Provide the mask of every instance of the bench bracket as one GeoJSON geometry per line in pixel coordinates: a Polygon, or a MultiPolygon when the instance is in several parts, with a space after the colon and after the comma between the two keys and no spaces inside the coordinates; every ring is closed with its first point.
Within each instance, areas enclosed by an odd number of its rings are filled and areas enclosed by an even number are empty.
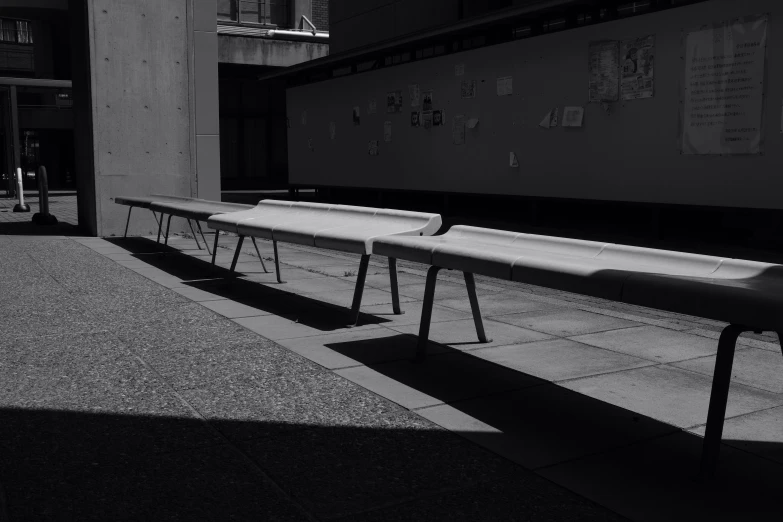
{"type": "Polygon", "coordinates": [[[363,254],[361,258],[354,294],[351,310],[350,322],[350,326],[356,326],[359,320],[361,303],[370,257],[368,254],[363,254]]]}
{"type": "Polygon", "coordinates": [[[493,340],[487,338],[484,328],[478,301],[476,291],[475,281],[473,273],[467,272],[463,272],[475,326],[479,341],[483,343],[488,343],[493,340]]]}
{"type": "Polygon", "coordinates": [[[281,284],[286,283],[281,278],[278,251],[277,245],[277,241],[273,239],[273,244],[275,264],[277,282],[281,284]]]}
{"type": "Polygon", "coordinates": [[[416,352],[416,359],[420,361],[425,358],[427,349],[435,291],[438,273],[442,267],[435,266],[431,266],[428,270],[427,274],[421,320],[416,352]]]}
{"type": "Polygon", "coordinates": [[[400,308],[398,284],[397,271],[396,258],[390,257],[388,258],[389,266],[390,283],[391,289],[393,310],[394,314],[399,315],[405,313],[400,308]]]}
{"type": "Polygon", "coordinates": [[[263,259],[260,253],[258,248],[254,237],[250,235],[253,244],[263,268],[264,272],[268,274],[268,271],[266,267],[263,259]]]}
{"type": "Polygon", "coordinates": [[[200,243],[193,227],[191,219],[187,219],[188,223],[192,233],[198,249],[200,250],[202,249],[200,243]]]}
{"type": "Polygon", "coordinates": [[[722,435],[732,370],[736,341],[741,333],[755,329],[739,325],[732,324],[724,328],[720,335],[710,398],[707,421],[703,445],[701,467],[701,473],[702,477],[713,475],[716,468],[721,445],[722,435]]]}
{"type": "Polygon", "coordinates": [[[230,269],[230,272],[234,272],[243,243],[244,239],[244,236],[240,235],[238,241],[230,269]]]}

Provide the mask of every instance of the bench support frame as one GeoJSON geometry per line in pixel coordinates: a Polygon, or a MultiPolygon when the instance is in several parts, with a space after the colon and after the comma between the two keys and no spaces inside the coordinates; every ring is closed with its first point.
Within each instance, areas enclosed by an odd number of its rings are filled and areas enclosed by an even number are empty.
{"type": "Polygon", "coordinates": [[[733,362],[737,339],[744,332],[758,330],[744,326],[732,324],[724,328],[720,335],[710,398],[707,421],[703,443],[701,466],[701,474],[703,478],[713,475],[716,469],[721,445],[723,428],[730,385],[733,362]]]}
{"type": "Polygon", "coordinates": [[[400,308],[399,296],[396,258],[390,257],[388,258],[389,268],[390,284],[392,296],[393,313],[396,315],[400,315],[405,313],[400,308]]]}
{"type": "Polygon", "coordinates": [[[357,325],[359,320],[361,303],[370,258],[370,254],[363,254],[360,261],[360,265],[358,273],[350,315],[350,321],[349,325],[352,327],[357,325]]]}
{"type": "Polygon", "coordinates": [[[286,283],[281,278],[281,274],[280,269],[278,252],[277,241],[273,239],[273,248],[274,252],[275,266],[277,282],[280,284],[286,283]]]}
{"type": "MultiPolygon", "coordinates": [[[[427,275],[418,340],[415,358],[421,362],[426,356],[434,298],[438,273],[442,267],[432,265],[429,269],[427,275]]],[[[477,297],[474,277],[473,273],[467,272],[463,272],[474,321],[479,341],[483,343],[488,343],[493,341],[486,336],[484,328],[477,297]]]]}

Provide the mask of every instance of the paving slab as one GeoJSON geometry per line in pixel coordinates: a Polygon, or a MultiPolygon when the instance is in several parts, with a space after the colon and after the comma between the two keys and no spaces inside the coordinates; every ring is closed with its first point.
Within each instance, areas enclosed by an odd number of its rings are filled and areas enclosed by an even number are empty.
{"type": "MultiPolygon", "coordinates": [[[[402,314],[395,314],[389,304],[371,305],[362,307],[363,312],[383,319],[386,326],[419,325],[421,318],[423,304],[419,301],[402,302],[401,307],[402,314]]],[[[432,311],[431,322],[438,322],[471,319],[472,315],[468,312],[461,311],[441,306],[434,305],[432,311]]]]}
{"type": "Polygon", "coordinates": [[[201,301],[202,305],[211,310],[227,318],[233,318],[250,317],[270,314],[270,312],[263,310],[227,299],[211,300],[201,301]]]}
{"type": "MultiPolygon", "coordinates": [[[[783,358],[781,354],[755,348],[738,348],[735,353],[732,371],[732,381],[754,387],[760,388],[778,394],[783,394],[783,358]]],[[[715,356],[709,356],[671,364],[673,366],[696,372],[711,377],[715,368],[715,356]]]]}
{"type": "Polygon", "coordinates": [[[541,332],[563,337],[607,331],[643,325],[638,323],[600,314],[593,313],[580,310],[558,310],[554,311],[543,311],[509,314],[493,317],[497,321],[502,322],[541,332]]]}
{"type": "MultiPolygon", "coordinates": [[[[479,298],[479,306],[483,316],[488,317],[513,313],[517,313],[530,312],[542,310],[553,310],[561,308],[556,305],[538,300],[529,294],[513,291],[511,290],[506,292],[495,294],[490,297],[484,298],[479,298]]],[[[436,300],[436,304],[447,307],[467,312],[471,312],[470,303],[466,294],[457,297],[440,300],[436,300]]]]}
{"type": "Polygon", "coordinates": [[[717,352],[717,343],[709,339],[653,326],[643,326],[635,328],[628,328],[592,334],[574,336],[570,339],[583,343],[611,350],[662,363],[666,363],[713,355],[717,352]]]}
{"type": "Polygon", "coordinates": [[[583,344],[567,339],[553,339],[522,344],[472,350],[470,353],[476,357],[550,381],[562,381],[656,364],[647,360],[583,344]]]}
{"type": "MultiPolygon", "coordinates": [[[[447,419],[459,419],[461,415],[466,415],[483,424],[491,427],[504,435],[487,436],[480,442],[488,444],[500,454],[530,469],[542,468],[677,431],[677,428],[622,408],[611,405],[574,392],[553,384],[545,384],[508,392],[495,394],[449,403],[450,411],[442,408],[437,414],[447,419]]],[[[464,427],[456,424],[457,431],[470,431],[470,426],[464,427]]]]}
{"type": "MultiPolygon", "coordinates": [[[[783,444],[780,439],[783,432],[783,408],[777,407],[750,413],[727,419],[724,424],[723,435],[723,443],[776,462],[783,465],[783,444]]],[[[703,437],[705,430],[705,426],[701,426],[690,431],[703,437]]]]}
{"type": "MultiPolygon", "coordinates": [[[[317,336],[329,332],[344,331],[348,329],[348,318],[346,313],[345,320],[341,323],[334,323],[320,327],[309,326],[290,318],[273,315],[233,319],[236,323],[271,340],[278,340],[317,336]]],[[[380,327],[375,324],[363,324],[352,328],[367,330],[380,327]]]]}
{"type": "Polygon", "coordinates": [[[23,472],[5,478],[9,517],[13,520],[58,520],[62,519],[99,521],[106,520],[262,520],[303,521],[312,519],[298,505],[257,472],[256,468],[233,448],[223,445],[209,448],[136,458],[120,467],[76,466],[63,470],[49,466],[25,467],[23,472]]]}
{"type": "MultiPolygon", "coordinates": [[[[482,343],[478,340],[475,325],[472,319],[437,322],[431,324],[429,340],[463,350],[467,350],[537,341],[553,338],[551,335],[545,334],[490,320],[483,320],[485,332],[492,342],[482,343]]],[[[418,335],[419,325],[392,325],[388,328],[404,333],[418,335]]]]}
{"type": "MultiPolygon", "coordinates": [[[[564,382],[562,386],[582,394],[617,405],[679,427],[687,428],[706,423],[712,381],[710,377],[669,366],[652,366],[622,371],[564,382]]],[[[783,396],[734,383],[730,389],[726,416],[730,417],[776,406],[783,404],[783,396]]]]}
{"type": "Polygon", "coordinates": [[[452,349],[440,354],[430,354],[423,362],[408,358],[397,361],[372,365],[371,368],[377,372],[444,402],[449,402],[544,384],[542,380],[452,349]]]}
{"type": "MultiPolygon", "coordinates": [[[[374,329],[347,329],[337,333],[298,338],[278,340],[281,345],[327,368],[332,369],[400,360],[408,360],[414,358],[417,340],[415,336],[404,334],[384,328],[374,329]]],[[[431,342],[429,353],[444,353],[449,349],[431,342]]]]}
{"type": "Polygon", "coordinates": [[[635,521],[683,521],[706,520],[726,521],[745,520],[764,521],[781,520],[783,512],[776,490],[781,469],[779,465],[724,445],[722,449],[719,473],[716,479],[705,481],[697,480],[701,451],[701,438],[681,432],[632,445],[612,451],[568,462],[538,471],[545,477],[635,521]]]}
{"type": "Polygon", "coordinates": [[[422,421],[419,429],[354,430],[324,429],[296,430],[273,445],[262,442],[247,445],[248,454],[272,475],[284,489],[291,491],[295,498],[320,518],[335,518],[439,492],[447,489],[479,484],[491,481],[510,480],[518,470],[508,462],[463,441],[454,435],[439,429],[426,429],[430,424],[422,421]]]}

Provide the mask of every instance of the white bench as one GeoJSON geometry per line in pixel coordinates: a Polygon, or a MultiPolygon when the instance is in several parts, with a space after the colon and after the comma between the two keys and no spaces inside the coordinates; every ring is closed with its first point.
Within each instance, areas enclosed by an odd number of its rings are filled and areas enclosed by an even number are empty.
{"type": "MultiPolygon", "coordinates": [[[[281,278],[277,242],[284,242],[306,245],[344,252],[362,254],[351,310],[351,324],[355,325],[358,321],[365,279],[374,243],[379,237],[394,236],[428,236],[437,232],[441,225],[441,215],[388,209],[316,203],[263,200],[254,208],[243,211],[213,216],[207,220],[209,228],[216,229],[215,248],[217,244],[217,231],[226,231],[238,234],[239,240],[231,267],[233,272],[245,236],[256,237],[272,240],[278,282],[283,283],[281,278]]],[[[396,259],[388,255],[393,308],[395,314],[401,314],[397,284],[396,259]]]]}
{"type": "MultiPolygon", "coordinates": [[[[250,205],[212,201],[194,198],[160,195],[154,194],[150,196],[123,196],[115,197],[115,203],[129,206],[124,237],[127,237],[128,228],[132,211],[134,207],[144,208],[152,211],[158,224],[158,230],[157,241],[160,242],[164,214],[169,214],[164,242],[167,246],[169,234],[171,218],[175,216],[185,218],[188,222],[198,248],[202,249],[191,221],[195,221],[199,232],[204,242],[207,252],[210,253],[209,247],[199,222],[205,221],[213,215],[246,210],[254,207],[250,205]],[[161,212],[161,220],[157,218],[156,212],[161,212]]],[[[267,270],[254,239],[252,240],[261,261],[263,269],[267,270]]],[[[218,239],[216,234],[215,245],[218,239]]],[[[214,264],[214,252],[211,252],[213,257],[214,264]]]]}
{"type": "Polygon", "coordinates": [[[374,253],[431,265],[427,276],[416,357],[424,357],[427,346],[437,274],[443,268],[463,271],[479,340],[487,343],[476,295],[473,273],[536,285],[730,323],[720,335],[702,456],[702,471],[707,474],[714,472],[719,452],[736,341],[741,332],[776,331],[780,339],[783,334],[783,265],[772,264],[604,243],[534,235],[457,225],[439,237],[386,237],[375,240],[374,253]]]}

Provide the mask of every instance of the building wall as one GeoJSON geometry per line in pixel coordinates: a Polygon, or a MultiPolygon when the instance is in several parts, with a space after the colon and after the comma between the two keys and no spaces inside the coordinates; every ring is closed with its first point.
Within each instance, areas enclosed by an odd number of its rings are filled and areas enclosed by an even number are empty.
{"type": "MultiPolygon", "coordinates": [[[[158,193],[219,199],[219,149],[217,95],[217,45],[215,0],[181,0],[161,2],[157,0],[72,0],[71,9],[78,32],[74,37],[74,108],[80,201],[80,223],[93,233],[104,236],[123,232],[127,209],[113,203],[114,196],[158,193]]],[[[134,223],[135,233],[150,232],[157,228],[151,215],[140,213],[134,223]]],[[[172,227],[183,226],[172,222],[172,227]]]]}
{"type": "Polygon", "coordinates": [[[318,30],[329,31],[329,0],[313,0],[312,5],[312,16],[311,20],[318,30]]]}
{"type": "Polygon", "coordinates": [[[783,7],[778,0],[713,1],[468,51],[288,89],[287,104],[291,127],[288,132],[290,183],[305,185],[340,186],[621,201],[781,209],[783,136],[780,132],[780,93],[783,88],[783,69],[777,65],[783,55],[783,7]],[[682,31],[758,13],[770,13],[768,30],[764,154],[752,156],[692,156],[679,154],[678,135],[682,64],[682,31]],[[652,34],[656,37],[655,97],[613,104],[609,112],[597,104],[588,104],[588,44],[593,40],[634,38],[652,34]],[[446,109],[447,125],[428,130],[411,127],[408,85],[416,83],[422,90],[433,89],[435,108],[446,109]],[[583,128],[540,129],[539,123],[551,108],[586,104],[583,128]],[[453,145],[450,124],[456,114],[479,119],[475,129],[466,129],[466,145],[453,145]],[[403,114],[385,114],[386,92],[403,90],[403,114]],[[495,79],[513,75],[513,96],[497,97],[495,79]],[[460,98],[460,80],[477,80],[478,94],[473,100],[460,98]],[[368,156],[368,140],[379,140],[380,156],[368,156]],[[392,121],[392,143],[384,143],[384,121],[392,121]],[[361,107],[361,126],[352,125],[352,107],[361,107]],[[378,114],[367,115],[368,99],[377,100],[378,114]],[[520,168],[509,168],[509,152],[518,155],[520,168]],[[465,64],[465,77],[454,77],[456,64],[465,64]],[[329,122],[335,122],[335,140],[330,139],[329,122]]]}

